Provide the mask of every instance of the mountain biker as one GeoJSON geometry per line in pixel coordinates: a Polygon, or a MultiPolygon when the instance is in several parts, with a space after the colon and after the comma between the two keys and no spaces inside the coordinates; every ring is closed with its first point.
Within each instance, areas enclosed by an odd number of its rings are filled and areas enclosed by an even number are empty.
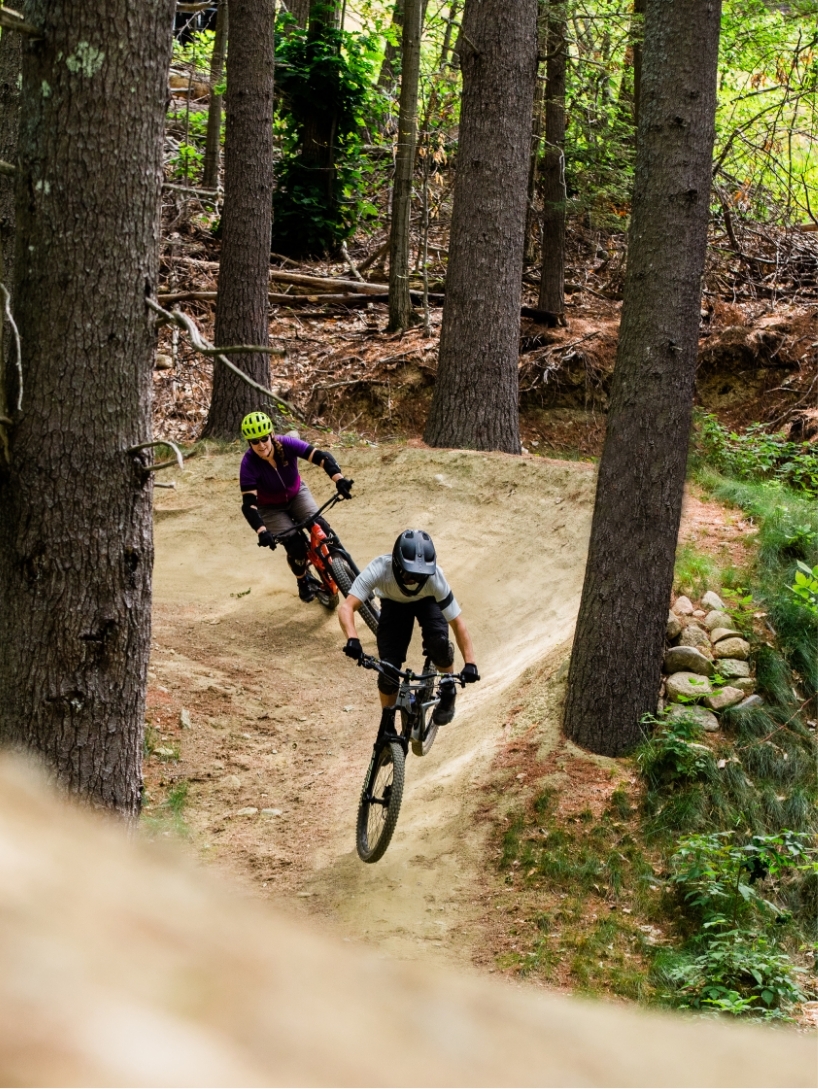
{"type": "MultiPolygon", "coordinates": [[[[421,628],[424,650],[440,672],[452,674],[455,651],[447,636],[450,626],[465,663],[461,676],[468,684],[480,679],[474,660],[473,645],[459,606],[441,569],[437,566],[435,549],[431,537],[423,530],[407,529],[397,538],[392,553],[378,556],[359,574],[338,611],[340,625],[347,639],[343,652],[356,661],[364,655],[355,625],[355,613],[373,593],[381,598],[381,612],[377,636],[378,652],[381,659],[399,668],[404,664],[416,618],[421,628]]],[[[378,686],[382,711],[382,729],[394,728],[394,697],[398,690],[398,681],[379,672],[378,686]]],[[[439,726],[450,722],[455,714],[456,685],[441,681],[440,698],[432,720],[439,726]]]]}
{"type": "MultiPolygon", "coordinates": [[[[250,443],[241,463],[240,486],[242,497],[242,513],[249,524],[257,533],[259,547],[277,547],[272,535],[283,533],[316,512],[318,507],[306,484],[301,479],[297,466],[298,458],[320,465],[335,484],[342,498],[349,499],[353,481],[344,477],[338,464],[330,453],[318,449],[296,437],[274,435],[272,421],[264,412],[256,411],[245,416],[241,425],[242,436],[250,443]]],[[[314,599],[317,586],[315,580],[306,576],[307,558],[307,542],[301,530],[284,538],[282,542],[287,554],[287,561],[297,580],[299,598],[306,603],[314,599]]],[[[326,532],[330,528],[323,517],[316,519],[326,532]]]]}

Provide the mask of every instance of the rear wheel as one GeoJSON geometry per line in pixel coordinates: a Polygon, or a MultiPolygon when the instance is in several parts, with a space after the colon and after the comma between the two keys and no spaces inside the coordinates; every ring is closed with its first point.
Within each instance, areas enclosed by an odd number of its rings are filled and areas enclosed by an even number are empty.
{"type": "Polygon", "coordinates": [[[376,748],[365,780],[358,811],[356,842],[358,854],[362,861],[369,863],[377,862],[387,849],[396,825],[401,805],[404,783],[405,759],[403,749],[399,742],[383,740],[376,748]]]}
{"type": "MultiPolygon", "coordinates": [[[[332,569],[333,575],[342,593],[347,597],[356,576],[345,557],[337,553],[332,556],[332,569]]],[[[377,635],[380,613],[371,600],[362,604],[360,614],[373,634],[377,635]]]]}

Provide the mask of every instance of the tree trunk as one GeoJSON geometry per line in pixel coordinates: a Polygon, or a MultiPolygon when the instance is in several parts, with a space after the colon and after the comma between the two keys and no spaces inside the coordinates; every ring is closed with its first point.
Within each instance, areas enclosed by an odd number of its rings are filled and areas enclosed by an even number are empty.
{"type": "Polygon", "coordinates": [[[447,20],[442,43],[438,69],[442,71],[448,60],[448,56],[451,50],[454,25],[458,15],[460,4],[460,0],[452,0],[451,6],[447,20]]]}
{"type": "Polygon", "coordinates": [[[655,712],[686,469],[699,324],[701,279],[706,247],[715,112],[720,0],[647,0],[642,101],[627,271],[617,356],[585,580],[569,674],[565,726],[569,738],[597,752],[616,757],[632,749],[642,736],[639,721],[646,712],[655,712]]]}
{"type": "MultiPolygon", "coordinates": [[[[17,155],[20,89],[18,82],[21,72],[21,35],[8,30],[0,36],[0,160],[13,164],[17,164],[17,155]]],[[[0,174],[0,280],[11,294],[13,290],[14,272],[15,222],[15,190],[13,177],[0,174]]],[[[0,416],[9,417],[9,408],[4,398],[5,384],[3,376],[12,351],[11,330],[6,326],[0,306],[0,416]]],[[[0,460],[5,456],[0,451],[0,460]]]]}
{"type": "MultiPolygon", "coordinates": [[[[223,231],[216,312],[215,335],[217,345],[240,344],[268,345],[268,282],[273,183],[274,0],[230,0],[230,43],[227,72],[223,231]]],[[[260,395],[229,370],[214,363],[213,394],[204,433],[208,437],[236,438],[243,416],[257,408],[260,395]]],[[[231,356],[231,361],[258,383],[269,386],[269,356],[260,353],[231,356]]]]}
{"type": "Polygon", "coordinates": [[[222,94],[215,91],[222,78],[228,37],[228,0],[218,0],[214,46],[211,61],[209,102],[202,185],[209,188],[216,188],[218,184],[220,156],[222,108],[222,94]]]}
{"type": "Polygon", "coordinates": [[[289,0],[287,7],[290,13],[294,17],[297,26],[303,29],[307,27],[310,7],[310,0],[289,0]]]}
{"type": "Polygon", "coordinates": [[[542,269],[538,304],[540,309],[557,314],[564,313],[565,229],[566,203],[565,166],[565,110],[567,47],[567,31],[564,5],[554,5],[549,8],[546,72],[546,145],[542,173],[543,211],[542,252],[542,269]]]}
{"type": "Polygon", "coordinates": [[[396,62],[401,53],[402,34],[404,22],[404,0],[395,0],[392,15],[391,30],[396,39],[394,43],[390,38],[386,43],[383,59],[377,82],[377,87],[386,92],[390,92],[397,78],[396,62]]]}
{"type": "Polygon", "coordinates": [[[526,212],[524,259],[524,266],[532,264],[535,259],[535,247],[539,242],[539,220],[535,203],[537,194],[541,151],[540,145],[545,124],[546,87],[539,77],[541,63],[547,52],[547,29],[549,8],[547,4],[540,4],[538,9],[537,46],[538,55],[532,118],[526,212]]]}
{"type": "MultiPolygon", "coordinates": [[[[330,101],[316,102],[304,121],[300,161],[303,169],[316,177],[323,175],[321,187],[328,211],[335,207],[336,200],[335,196],[337,123],[337,86],[330,101]]],[[[337,27],[340,8],[336,0],[313,0],[310,9],[308,36],[310,42],[317,43],[330,31],[337,27]]]]}
{"type": "Polygon", "coordinates": [[[419,79],[423,0],[405,0],[402,40],[402,58],[397,150],[393,188],[390,241],[389,304],[389,319],[387,331],[392,332],[405,329],[419,320],[412,307],[409,284],[409,257],[412,184],[416,151],[418,88],[419,79]]]}
{"type": "Polygon", "coordinates": [[[637,18],[633,19],[634,34],[633,47],[633,79],[634,83],[633,96],[633,113],[638,143],[639,116],[641,93],[643,56],[644,22],[646,0],[634,0],[634,14],[637,18]]]}
{"type": "Polygon", "coordinates": [[[531,114],[537,59],[537,0],[467,0],[463,20],[461,52],[463,92],[446,291],[437,380],[424,438],[431,445],[520,452],[517,375],[521,286],[531,114]]]}
{"type": "Polygon", "coordinates": [[[139,810],[146,682],[149,650],[152,546],[151,477],[144,470],[145,455],[128,454],[128,447],[149,440],[155,328],[144,298],[156,290],[164,112],[171,44],[173,0],[96,0],[31,0],[24,14],[43,31],[43,40],[24,45],[17,195],[16,312],[22,340],[25,384],[12,438],[11,463],[0,476],[0,742],[39,751],[70,789],[131,817],[139,810]]]}

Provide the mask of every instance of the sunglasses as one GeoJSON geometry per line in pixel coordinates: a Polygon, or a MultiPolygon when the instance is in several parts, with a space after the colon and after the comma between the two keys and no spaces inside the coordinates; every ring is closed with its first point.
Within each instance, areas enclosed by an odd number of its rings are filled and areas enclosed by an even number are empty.
{"type": "Polygon", "coordinates": [[[267,435],[262,437],[248,440],[251,446],[259,445],[267,442],[271,437],[271,435],[267,435]]]}

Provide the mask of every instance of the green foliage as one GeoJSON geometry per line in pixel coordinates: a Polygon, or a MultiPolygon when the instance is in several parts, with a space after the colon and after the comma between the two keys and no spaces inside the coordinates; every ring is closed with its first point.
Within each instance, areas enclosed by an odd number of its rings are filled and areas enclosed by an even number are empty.
{"type": "Polygon", "coordinates": [[[290,15],[280,16],[277,40],[277,88],[282,98],[277,121],[282,153],[277,169],[272,246],[279,252],[300,256],[318,256],[331,251],[352,234],[361,219],[375,214],[376,209],[363,195],[363,182],[366,164],[362,156],[362,126],[377,113],[378,95],[371,82],[378,41],[369,35],[345,33],[328,26],[319,37],[295,26],[290,15]],[[333,131],[332,167],[317,169],[302,160],[307,127],[317,119],[333,131]]]}
{"type": "Polygon", "coordinates": [[[182,180],[189,181],[198,176],[203,166],[204,154],[200,148],[193,144],[182,142],[170,160],[173,172],[173,177],[182,180]]]}
{"type": "Polygon", "coordinates": [[[215,41],[215,32],[211,30],[194,31],[189,42],[183,43],[175,38],[173,42],[172,63],[177,66],[183,66],[204,73],[209,73],[210,63],[215,41]]]}
{"type": "Polygon", "coordinates": [[[789,588],[796,597],[800,605],[808,610],[814,617],[818,618],[818,565],[812,568],[799,560],[794,578],[794,583],[789,588]]]}
{"type": "Polygon", "coordinates": [[[709,1009],[736,1016],[750,1015],[755,1018],[772,1019],[780,1017],[796,1003],[804,1001],[806,996],[796,982],[797,969],[788,956],[764,936],[735,931],[725,933],[707,942],[701,951],[681,951],[663,952],[657,959],[655,970],[662,999],[671,1005],[684,1009],[709,1009]]]}
{"type": "Polygon", "coordinates": [[[769,481],[784,484],[813,498],[818,497],[818,453],[809,442],[798,443],[787,441],[781,433],[769,434],[762,424],[753,424],[741,434],[728,431],[712,413],[700,416],[698,442],[704,460],[719,471],[735,479],[753,481],[769,481]]]}
{"type": "Polygon", "coordinates": [[[783,882],[793,875],[818,874],[815,848],[805,836],[784,831],[776,835],[754,836],[741,843],[731,831],[684,837],[670,861],[672,885],[680,896],[691,936],[682,949],[659,958],[656,971],[664,985],[664,999],[683,1008],[711,1008],[736,1015],[779,1016],[805,996],[795,980],[798,970],[780,944],[781,927],[790,918],[786,907],[769,899],[780,893],[783,882]]]}
{"type": "Polygon", "coordinates": [[[694,598],[699,598],[708,588],[721,582],[719,566],[712,557],[697,550],[694,546],[686,544],[678,548],[675,561],[674,580],[674,589],[679,593],[688,594],[694,598]]]}
{"type": "Polygon", "coordinates": [[[701,729],[692,718],[680,717],[668,723],[647,715],[643,722],[644,727],[654,726],[658,727],[637,750],[636,759],[638,768],[650,788],[655,790],[671,788],[698,782],[714,782],[719,775],[711,749],[695,741],[701,735],[701,729]]]}

